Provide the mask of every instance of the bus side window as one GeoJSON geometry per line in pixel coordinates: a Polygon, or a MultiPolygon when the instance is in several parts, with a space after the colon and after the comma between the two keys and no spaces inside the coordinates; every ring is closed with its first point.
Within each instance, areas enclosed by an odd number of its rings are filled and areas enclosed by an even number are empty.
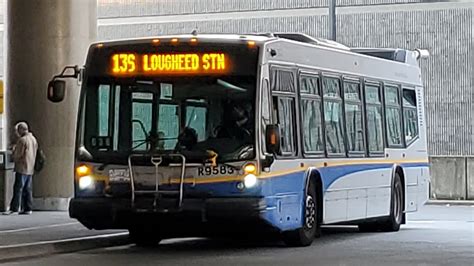
{"type": "Polygon", "coordinates": [[[319,87],[319,77],[313,75],[305,74],[300,76],[300,92],[301,94],[300,101],[302,121],[303,149],[306,154],[324,154],[323,135],[322,120],[320,88],[319,87]]]}
{"type": "Polygon", "coordinates": [[[403,110],[404,120],[405,138],[407,145],[411,143],[419,134],[418,123],[417,110],[416,97],[415,90],[411,89],[407,89],[403,88],[403,110]]]}
{"type": "Polygon", "coordinates": [[[367,132],[368,133],[367,137],[368,141],[369,153],[383,153],[384,148],[383,133],[383,127],[382,120],[383,122],[382,105],[380,91],[380,85],[366,85],[365,88],[366,110],[367,132]]]}
{"type": "Polygon", "coordinates": [[[291,156],[296,154],[296,136],[295,132],[296,124],[296,114],[295,109],[296,93],[295,74],[289,70],[273,69],[271,73],[271,83],[273,107],[273,121],[277,121],[280,129],[281,139],[281,149],[282,155],[291,156]]]}
{"type": "Polygon", "coordinates": [[[353,153],[362,154],[365,150],[365,136],[364,132],[362,100],[360,86],[358,82],[349,81],[345,81],[344,84],[345,113],[346,120],[346,127],[348,146],[348,152],[353,153]]]}
{"type": "Polygon", "coordinates": [[[401,121],[401,108],[399,92],[399,88],[395,86],[385,86],[385,110],[386,116],[387,138],[387,142],[388,147],[398,147],[402,146],[402,142],[401,121]]]}
{"type": "Polygon", "coordinates": [[[323,80],[324,118],[326,135],[326,147],[328,155],[340,155],[345,154],[345,139],[344,135],[343,112],[340,81],[338,78],[324,77],[323,80]]]}

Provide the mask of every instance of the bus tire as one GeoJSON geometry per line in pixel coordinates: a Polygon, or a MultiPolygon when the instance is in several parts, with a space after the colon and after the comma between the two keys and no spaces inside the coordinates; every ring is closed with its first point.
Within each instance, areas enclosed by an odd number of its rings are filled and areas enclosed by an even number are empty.
{"type": "Polygon", "coordinates": [[[364,232],[372,232],[379,231],[390,232],[394,232],[399,231],[401,225],[403,221],[404,213],[404,196],[403,187],[400,176],[396,172],[394,180],[391,191],[390,216],[382,220],[374,222],[368,223],[358,224],[359,231],[364,232]]]}
{"type": "Polygon", "coordinates": [[[387,232],[394,232],[399,231],[401,225],[403,221],[404,205],[404,191],[400,176],[396,172],[391,194],[390,215],[385,221],[380,224],[380,230],[387,232]]]}
{"type": "Polygon", "coordinates": [[[303,227],[292,231],[288,231],[283,233],[283,239],[286,245],[296,247],[302,247],[311,245],[314,239],[315,238],[320,236],[320,224],[318,218],[318,200],[315,185],[313,181],[311,181],[308,187],[305,197],[305,214],[303,223],[303,227]]]}
{"type": "Polygon", "coordinates": [[[136,246],[143,247],[150,247],[158,245],[161,240],[156,231],[150,230],[145,229],[147,228],[134,227],[129,229],[129,235],[130,239],[136,246]]]}

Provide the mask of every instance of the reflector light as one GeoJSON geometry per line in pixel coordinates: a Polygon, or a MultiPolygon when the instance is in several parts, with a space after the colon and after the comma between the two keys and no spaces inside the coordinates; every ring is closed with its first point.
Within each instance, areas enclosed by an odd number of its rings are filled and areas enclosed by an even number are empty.
{"type": "Polygon", "coordinates": [[[80,177],[89,175],[91,172],[90,168],[89,167],[85,165],[82,165],[78,167],[77,166],[76,171],[78,176],[80,176],[80,177]]]}

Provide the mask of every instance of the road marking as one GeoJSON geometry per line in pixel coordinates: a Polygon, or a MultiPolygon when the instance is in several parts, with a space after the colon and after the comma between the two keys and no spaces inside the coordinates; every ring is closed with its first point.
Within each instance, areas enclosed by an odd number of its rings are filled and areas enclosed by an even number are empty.
{"type": "Polygon", "coordinates": [[[50,228],[66,226],[79,224],[79,222],[70,222],[72,223],[55,224],[42,226],[30,227],[17,229],[7,230],[0,230],[0,234],[13,233],[21,232],[26,231],[30,231],[34,230],[50,228]]]}
{"type": "Polygon", "coordinates": [[[128,235],[128,232],[119,232],[121,233],[117,233],[98,235],[89,236],[85,237],[71,238],[56,240],[43,241],[26,243],[22,244],[18,244],[10,245],[0,246],[0,251],[13,248],[27,247],[34,246],[50,244],[55,244],[71,242],[78,241],[89,240],[100,239],[104,239],[112,237],[124,236],[128,235]]]}

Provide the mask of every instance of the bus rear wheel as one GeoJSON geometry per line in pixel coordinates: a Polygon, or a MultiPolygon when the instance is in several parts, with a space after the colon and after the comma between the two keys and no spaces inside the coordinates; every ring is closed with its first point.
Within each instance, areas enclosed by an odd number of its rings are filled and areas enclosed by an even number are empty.
{"type": "Polygon", "coordinates": [[[305,197],[305,199],[303,227],[293,231],[283,232],[283,239],[286,245],[291,246],[299,247],[308,246],[312,243],[314,238],[320,236],[320,226],[318,214],[318,200],[316,192],[315,184],[311,181],[307,190],[305,197]]]}
{"type": "Polygon", "coordinates": [[[399,231],[401,225],[403,221],[404,211],[404,196],[403,187],[400,176],[396,172],[394,181],[391,192],[391,196],[390,213],[389,217],[382,220],[371,223],[365,223],[359,225],[359,230],[363,232],[372,232],[376,231],[393,232],[399,231]]]}
{"type": "Polygon", "coordinates": [[[147,228],[134,227],[129,229],[129,236],[131,241],[138,246],[143,247],[150,247],[158,245],[161,240],[157,231],[147,228]]]}

